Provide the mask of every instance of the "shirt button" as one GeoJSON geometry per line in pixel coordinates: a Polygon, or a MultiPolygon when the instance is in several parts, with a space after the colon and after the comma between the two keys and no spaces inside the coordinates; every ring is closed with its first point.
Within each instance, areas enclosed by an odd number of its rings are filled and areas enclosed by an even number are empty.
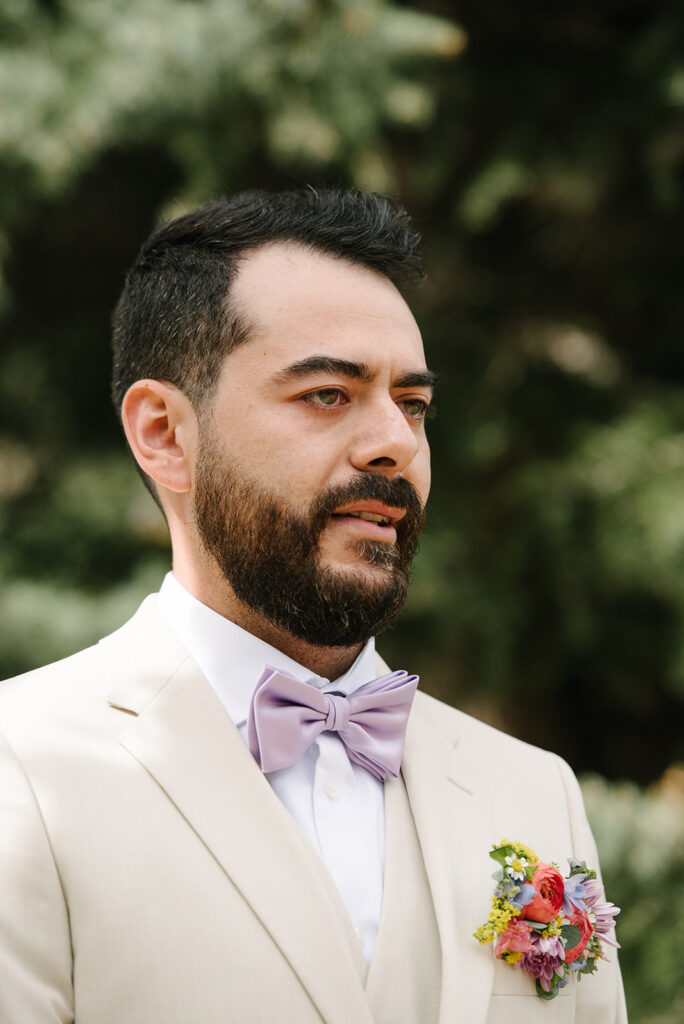
{"type": "Polygon", "coordinates": [[[333,800],[338,798],[339,794],[339,788],[337,782],[332,779],[328,779],[325,784],[324,790],[329,799],[333,800]]]}

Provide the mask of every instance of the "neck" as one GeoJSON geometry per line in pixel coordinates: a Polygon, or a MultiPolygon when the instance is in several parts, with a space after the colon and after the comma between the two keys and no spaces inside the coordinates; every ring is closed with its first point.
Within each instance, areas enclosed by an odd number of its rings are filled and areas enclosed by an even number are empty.
{"type": "Polygon", "coordinates": [[[342,647],[326,647],[313,644],[294,636],[286,630],[274,624],[239,600],[222,576],[210,577],[190,572],[174,560],[173,571],[179,582],[200,602],[302,665],[315,674],[333,681],[349,669],[364,646],[360,643],[342,647]]]}

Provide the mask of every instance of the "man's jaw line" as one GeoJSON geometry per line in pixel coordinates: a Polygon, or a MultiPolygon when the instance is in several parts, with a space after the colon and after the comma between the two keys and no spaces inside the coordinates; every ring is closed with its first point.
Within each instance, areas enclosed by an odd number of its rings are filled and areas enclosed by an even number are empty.
{"type": "MultiPolygon", "coordinates": [[[[324,616],[304,627],[299,619],[299,626],[290,633],[290,622],[272,611],[273,595],[265,602],[251,600],[242,576],[237,591],[231,586],[229,569],[223,566],[221,554],[212,553],[211,534],[209,545],[201,538],[198,523],[199,510],[195,509],[195,524],[192,560],[195,564],[195,587],[180,580],[193,595],[216,612],[321,676],[334,680],[352,665],[369,636],[385,629],[398,610],[402,584],[406,586],[406,566],[402,566],[398,535],[406,528],[414,502],[412,493],[405,493],[405,489],[373,486],[360,480],[332,489],[308,510],[309,514],[299,513],[303,538],[307,520],[311,531],[309,542],[315,546],[320,567],[337,577],[341,586],[359,584],[367,593],[373,609],[367,630],[352,614],[350,632],[346,636],[343,618],[339,618],[341,633],[324,616]],[[382,613],[382,593],[387,593],[387,616],[382,613]],[[322,639],[315,639],[317,629],[322,639]],[[246,588],[243,599],[240,587],[246,588]]],[[[278,571],[277,549],[271,572],[278,571]]]]}
{"type": "Polygon", "coordinates": [[[207,556],[203,572],[188,576],[174,563],[173,571],[179,581],[191,594],[218,614],[280,651],[315,674],[331,680],[338,678],[352,665],[363,647],[362,643],[352,644],[347,647],[329,647],[316,645],[297,637],[239,599],[211,556],[207,556]]]}

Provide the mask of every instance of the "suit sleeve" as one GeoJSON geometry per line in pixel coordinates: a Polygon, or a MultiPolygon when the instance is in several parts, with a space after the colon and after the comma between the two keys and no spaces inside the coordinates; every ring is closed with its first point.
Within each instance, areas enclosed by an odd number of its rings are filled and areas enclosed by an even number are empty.
{"type": "Polygon", "coordinates": [[[71,948],[68,914],[60,881],[39,807],[27,776],[10,746],[0,733],[0,1020],[5,1024],[70,1024],[74,1019],[72,980],[71,948]]]}
{"type": "MultiPolygon", "coordinates": [[[[616,950],[611,947],[605,947],[609,962],[601,961],[597,973],[578,980],[576,1024],[627,1024],[627,1014],[623,988],[616,950]]],[[[585,861],[600,873],[597,848],[587,819],[580,788],[574,773],[562,759],[556,757],[565,790],[570,818],[574,856],[585,861]]],[[[606,897],[610,901],[610,892],[606,897]]]]}

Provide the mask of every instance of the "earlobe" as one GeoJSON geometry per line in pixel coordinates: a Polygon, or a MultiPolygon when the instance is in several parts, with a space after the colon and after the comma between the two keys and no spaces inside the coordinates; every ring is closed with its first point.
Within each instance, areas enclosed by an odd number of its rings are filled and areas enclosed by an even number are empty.
{"type": "Polygon", "coordinates": [[[179,494],[189,492],[192,484],[192,466],[196,449],[197,421],[190,401],[179,389],[162,381],[147,379],[135,382],[126,393],[122,405],[122,421],[129,445],[140,467],[160,487],[179,494]]]}

